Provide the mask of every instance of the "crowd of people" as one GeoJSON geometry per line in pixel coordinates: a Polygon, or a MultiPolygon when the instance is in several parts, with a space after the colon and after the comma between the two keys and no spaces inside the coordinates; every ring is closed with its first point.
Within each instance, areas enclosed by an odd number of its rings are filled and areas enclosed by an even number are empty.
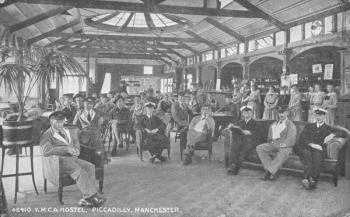
{"type": "MultiPolygon", "coordinates": [[[[290,100],[287,105],[281,105],[281,97],[271,86],[263,102],[260,93],[254,83],[250,85],[246,83],[240,88],[235,88],[232,93],[225,95],[225,103],[220,105],[213,95],[200,90],[191,92],[181,92],[176,95],[162,94],[158,91],[154,93],[152,89],[134,96],[132,102],[126,92],[119,93],[111,92],[107,94],[101,94],[99,99],[91,97],[84,98],[80,93],[73,96],[64,96],[61,105],[50,115],[51,129],[49,136],[56,137],[69,143],[69,132],[56,122],[65,119],[66,123],[80,127],[79,142],[104,152],[107,160],[107,156],[101,136],[105,130],[110,130],[112,147],[111,156],[117,156],[117,150],[124,147],[124,139],[123,134],[129,134],[139,148],[142,142],[150,153],[149,161],[153,163],[157,160],[162,162],[167,160],[162,155],[163,145],[169,145],[170,131],[175,129],[180,139],[180,145],[184,150],[183,166],[191,164],[196,144],[207,140],[209,133],[212,138],[218,131],[218,127],[212,116],[212,112],[220,112],[230,116],[230,123],[219,127],[230,130],[240,130],[245,136],[243,140],[234,147],[231,147],[230,166],[227,172],[231,175],[237,175],[242,164],[249,152],[255,149],[265,169],[265,173],[261,180],[277,180],[277,172],[288,158],[296,143],[296,128],[293,122],[302,120],[301,101],[307,99],[310,103],[310,108],[308,121],[316,123],[304,129],[296,152],[305,165],[305,178],[302,182],[304,187],[309,190],[316,188],[317,183],[323,158],[320,154],[325,145],[332,137],[344,135],[336,135],[328,125],[334,123],[334,103],[336,103],[336,96],[331,85],[327,85],[328,94],[323,93],[319,84],[315,84],[315,90],[305,94],[301,94],[296,86],[292,86],[290,100]],[[262,134],[255,121],[262,118],[274,120],[269,129],[267,143],[261,143],[262,134]],[[269,155],[273,152],[277,153],[274,158],[269,155]]],[[[88,185],[93,177],[89,177],[84,180],[79,180],[85,188],[81,189],[83,193],[88,192],[82,199],[80,205],[99,206],[106,200],[97,195],[94,189],[88,185]]],[[[77,174],[84,173],[85,166],[73,161],[66,172],[74,174],[77,180],[77,174]]],[[[46,139],[41,141],[41,146],[52,151],[57,147],[53,139],[46,139]]],[[[74,158],[78,151],[67,149],[65,153],[74,158]]],[[[85,172],[84,177],[88,177],[90,173],[85,172]]]]}

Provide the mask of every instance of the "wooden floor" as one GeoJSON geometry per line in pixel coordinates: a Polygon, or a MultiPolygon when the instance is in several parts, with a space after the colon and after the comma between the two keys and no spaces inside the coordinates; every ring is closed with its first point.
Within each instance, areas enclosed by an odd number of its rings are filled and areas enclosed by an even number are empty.
{"type": "MultiPolygon", "coordinates": [[[[215,143],[213,160],[206,159],[207,151],[197,152],[192,165],[185,167],[181,165],[178,145],[172,141],[171,160],[165,163],[158,162],[152,166],[147,160],[149,154],[145,154],[145,161],[141,162],[137,156],[135,146],[131,144],[131,149],[128,153],[122,152],[118,157],[112,158],[112,162],[106,166],[104,196],[108,198],[104,208],[100,212],[90,209],[74,210],[81,195],[75,185],[64,189],[63,199],[66,205],[59,205],[55,186],[49,185],[49,194],[44,194],[42,190],[43,183],[41,171],[41,162],[38,149],[36,149],[35,165],[36,179],[39,190],[38,197],[34,192],[30,177],[21,177],[19,198],[17,204],[13,204],[14,190],[14,178],[7,178],[3,180],[10,211],[10,216],[70,216],[147,216],[220,217],[277,217],[311,217],[334,216],[350,216],[350,182],[341,177],[339,187],[334,187],[331,182],[321,181],[317,190],[310,192],[305,191],[300,184],[300,178],[282,175],[277,182],[265,182],[258,180],[263,171],[243,169],[239,175],[234,177],[226,175],[223,163],[223,143],[215,143]],[[144,211],[157,211],[144,208],[172,208],[173,213],[148,213],[144,211]]],[[[15,158],[6,156],[5,172],[9,172],[13,168],[15,158]]],[[[29,157],[22,157],[20,161],[22,170],[28,169],[29,157]]]]}

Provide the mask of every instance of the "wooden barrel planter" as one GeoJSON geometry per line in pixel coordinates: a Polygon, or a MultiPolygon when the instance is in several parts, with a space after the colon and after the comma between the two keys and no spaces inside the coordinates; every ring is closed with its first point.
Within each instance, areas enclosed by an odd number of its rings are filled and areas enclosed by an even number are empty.
{"type": "Polygon", "coordinates": [[[19,122],[13,121],[4,121],[2,126],[3,134],[3,145],[5,146],[18,145],[28,145],[33,142],[32,141],[32,135],[33,123],[34,122],[31,120],[19,122]]]}

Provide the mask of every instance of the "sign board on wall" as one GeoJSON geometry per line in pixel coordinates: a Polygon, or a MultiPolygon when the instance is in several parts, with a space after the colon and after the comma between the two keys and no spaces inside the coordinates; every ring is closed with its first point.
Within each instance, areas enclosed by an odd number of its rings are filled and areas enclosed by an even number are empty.
{"type": "Polygon", "coordinates": [[[327,64],[325,65],[324,80],[332,80],[333,76],[333,64],[327,64]]]}

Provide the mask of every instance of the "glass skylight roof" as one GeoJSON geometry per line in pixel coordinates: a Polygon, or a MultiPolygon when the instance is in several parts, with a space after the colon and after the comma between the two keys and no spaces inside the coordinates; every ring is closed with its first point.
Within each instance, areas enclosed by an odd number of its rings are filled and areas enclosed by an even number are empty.
{"type": "Polygon", "coordinates": [[[102,14],[91,17],[85,19],[86,24],[98,29],[109,31],[113,31],[129,33],[148,33],[144,30],[148,30],[150,32],[158,31],[165,32],[172,32],[182,30],[182,27],[186,26],[190,26],[193,24],[184,18],[171,15],[166,15],[153,13],[147,14],[139,12],[111,12],[113,13],[102,14]],[[145,19],[147,15],[149,19],[145,19]]]}

